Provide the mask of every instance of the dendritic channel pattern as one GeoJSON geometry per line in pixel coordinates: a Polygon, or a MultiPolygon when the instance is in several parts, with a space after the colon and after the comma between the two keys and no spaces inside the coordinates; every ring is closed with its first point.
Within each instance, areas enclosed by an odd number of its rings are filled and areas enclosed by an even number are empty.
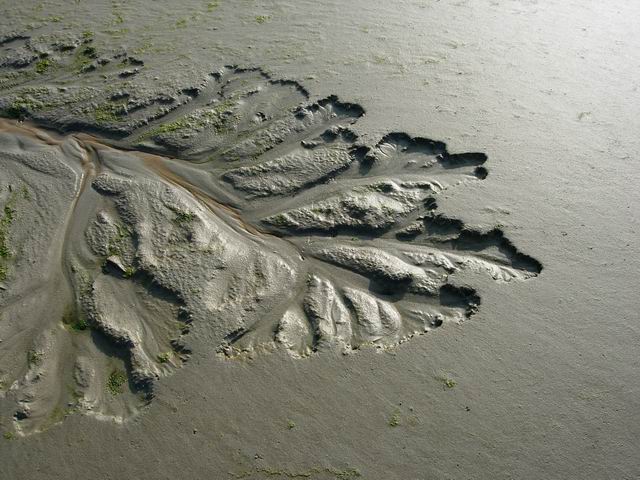
{"type": "MultiPolygon", "coordinates": [[[[325,349],[349,353],[365,347],[388,349],[441,326],[459,323],[475,314],[482,301],[474,287],[455,282],[456,271],[473,270],[499,282],[524,281],[541,273],[541,263],[519,251],[500,229],[476,230],[440,211],[437,198],[442,191],[484,180],[488,173],[484,153],[450,153],[444,143],[393,132],[371,145],[362,142],[353,127],[365,109],[332,96],[317,101],[297,82],[274,79],[260,70],[223,66],[194,86],[176,84],[174,92],[153,94],[116,72],[123,85],[106,93],[94,86],[84,93],[54,86],[58,71],[31,86],[29,76],[3,88],[0,103],[4,115],[31,122],[3,121],[0,131],[0,205],[0,389],[2,412],[11,410],[18,433],[37,432],[76,411],[124,421],[152,399],[156,380],[175,371],[192,354],[210,352],[232,360],[282,348],[295,357],[307,357],[325,349]],[[93,112],[86,108],[87,95],[95,97],[93,112]]],[[[88,76],[101,67],[98,58],[82,65],[88,76]]],[[[79,38],[72,50],[90,43],[79,38]]],[[[27,42],[19,37],[6,42],[27,42]]]]}

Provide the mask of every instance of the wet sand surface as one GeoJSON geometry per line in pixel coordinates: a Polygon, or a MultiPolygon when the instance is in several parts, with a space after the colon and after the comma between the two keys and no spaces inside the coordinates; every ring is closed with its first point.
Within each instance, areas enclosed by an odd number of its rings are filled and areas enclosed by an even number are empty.
{"type": "Polygon", "coordinates": [[[0,414],[0,473],[3,478],[461,478],[635,478],[639,476],[638,317],[639,130],[640,8],[632,2],[368,2],[219,2],[152,2],[3,5],[0,104],[4,118],[0,134],[1,196],[8,249],[0,294],[0,414]]]}

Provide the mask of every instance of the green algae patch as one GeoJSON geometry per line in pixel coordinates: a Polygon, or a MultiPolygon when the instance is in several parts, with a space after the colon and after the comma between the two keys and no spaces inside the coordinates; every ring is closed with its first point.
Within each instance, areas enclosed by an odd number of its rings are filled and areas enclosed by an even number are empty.
{"type": "Polygon", "coordinates": [[[65,311],[62,318],[62,322],[65,327],[70,330],[76,332],[81,332],[86,331],[89,327],[87,320],[82,316],[73,308],[69,307],[65,311]]]}
{"type": "Polygon", "coordinates": [[[125,113],[126,105],[121,103],[106,102],[99,105],[95,108],[93,112],[93,116],[96,122],[100,124],[106,124],[118,122],[122,117],[125,113]]]}
{"type": "Polygon", "coordinates": [[[114,369],[108,377],[106,386],[108,391],[114,396],[120,394],[124,392],[124,386],[127,381],[127,377],[125,371],[118,369],[114,369]]]}
{"type": "Polygon", "coordinates": [[[17,204],[20,199],[30,199],[30,194],[25,186],[19,191],[12,190],[9,195],[1,214],[0,221],[0,282],[5,281],[9,273],[9,267],[8,263],[12,255],[12,250],[9,243],[10,228],[17,217],[17,204]]]}
{"type": "Polygon", "coordinates": [[[46,73],[52,66],[53,68],[54,63],[52,60],[44,58],[35,63],[35,69],[36,73],[41,75],[46,73]]]}

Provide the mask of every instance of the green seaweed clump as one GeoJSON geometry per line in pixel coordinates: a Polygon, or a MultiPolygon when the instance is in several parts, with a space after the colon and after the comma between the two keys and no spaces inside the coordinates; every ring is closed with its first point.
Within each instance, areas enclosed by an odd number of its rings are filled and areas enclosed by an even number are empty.
{"type": "Polygon", "coordinates": [[[73,67],[77,73],[82,73],[91,69],[93,60],[97,58],[98,56],[96,49],[90,45],[86,45],[85,47],[78,50],[73,63],[73,67]]]}
{"type": "Polygon", "coordinates": [[[107,102],[97,106],[94,110],[93,115],[97,123],[101,124],[110,123],[114,123],[120,120],[121,117],[125,111],[125,105],[120,103],[115,103],[107,102]]]}
{"type": "Polygon", "coordinates": [[[35,69],[36,73],[41,74],[42,74],[46,73],[49,68],[52,67],[54,62],[51,60],[46,58],[38,61],[35,65],[35,69]]]}
{"type": "Polygon", "coordinates": [[[122,370],[116,369],[112,371],[107,380],[107,389],[113,396],[123,393],[125,384],[127,380],[126,373],[122,370]]]}
{"type": "Polygon", "coordinates": [[[174,223],[180,225],[192,222],[196,217],[195,213],[190,212],[186,212],[178,211],[177,213],[176,211],[176,216],[174,219],[174,223]]]}
{"type": "Polygon", "coordinates": [[[33,350],[29,350],[27,353],[27,363],[29,368],[40,365],[42,361],[42,354],[33,350]]]}
{"type": "MultiPolygon", "coordinates": [[[[16,206],[18,199],[17,192],[12,191],[2,211],[2,216],[0,219],[0,281],[5,281],[8,274],[8,267],[7,263],[11,256],[11,250],[9,246],[9,230],[17,215],[16,206]]],[[[22,196],[25,197],[25,191],[28,196],[28,191],[25,186],[22,191],[22,196]]]]}
{"type": "Polygon", "coordinates": [[[107,255],[110,256],[117,255],[121,255],[126,249],[128,241],[131,237],[131,233],[129,229],[125,226],[120,224],[116,224],[116,234],[110,238],[107,247],[107,255]]]}
{"type": "Polygon", "coordinates": [[[87,330],[89,326],[87,321],[84,317],[79,315],[75,310],[69,308],[65,312],[62,319],[62,323],[67,327],[76,332],[81,332],[87,330]]]}
{"type": "Polygon", "coordinates": [[[443,383],[443,389],[450,389],[454,388],[457,384],[456,381],[448,377],[444,376],[440,376],[435,378],[443,383]]]}
{"type": "Polygon", "coordinates": [[[171,356],[170,352],[164,352],[166,353],[159,354],[157,357],[158,364],[159,363],[164,364],[169,362],[171,356]]]}
{"type": "Polygon", "coordinates": [[[396,410],[390,418],[388,423],[390,427],[396,427],[400,425],[401,424],[400,415],[396,410]]]}
{"type": "Polygon", "coordinates": [[[8,108],[5,108],[4,113],[7,117],[20,119],[24,117],[31,112],[39,110],[43,107],[43,104],[29,97],[17,96],[8,108]]]}

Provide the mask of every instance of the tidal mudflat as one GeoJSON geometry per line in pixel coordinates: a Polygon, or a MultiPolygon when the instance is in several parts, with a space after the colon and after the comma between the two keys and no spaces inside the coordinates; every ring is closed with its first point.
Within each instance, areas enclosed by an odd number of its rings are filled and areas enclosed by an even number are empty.
{"type": "Polygon", "coordinates": [[[0,35],[0,477],[13,478],[400,478],[636,478],[640,469],[632,448],[638,444],[637,313],[638,141],[638,7],[629,2],[431,2],[199,2],[86,2],[4,2],[0,35]]]}
{"type": "Polygon", "coordinates": [[[296,82],[272,78],[258,69],[222,67],[195,88],[163,93],[161,104],[171,106],[158,113],[156,100],[141,102],[135,86],[119,91],[93,109],[117,111],[109,120],[87,116],[85,129],[95,134],[71,131],[82,123],[74,117],[64,124],[54,119],[86,107],[84,97],[59,100],[57,88],[19,86],[3,97],[5,111],[20,119],[2,123],[4,188],[2,357],[4,394],[14,400],[14,431],[25,435],[46,428],[77,412],[124,421],[154,399],[153,384],[188,361],[190,326],[196,322],[213,352],[231,359],[282,348],[298,359],[332,348],[347,354],[362,348],[388,349],[450,322],[460,324],[480,308],[481,298],[473,287],[450,280],[458,270],[470,269],[484,273],[487,281],[522,281],[540,274],[541,263],[519,251],[498,228],[479,232],[440,211],[436,198],[445,191],[487,178],[486,154],[448,152],[444,143],[397,132],[387,134],[374,145],[365,145],[351,128],[365,112],[361,106],[331,96],[310,104],[307,90],[296,82]],[[24,122],[31,117],[59,133],[24,122]]]}

